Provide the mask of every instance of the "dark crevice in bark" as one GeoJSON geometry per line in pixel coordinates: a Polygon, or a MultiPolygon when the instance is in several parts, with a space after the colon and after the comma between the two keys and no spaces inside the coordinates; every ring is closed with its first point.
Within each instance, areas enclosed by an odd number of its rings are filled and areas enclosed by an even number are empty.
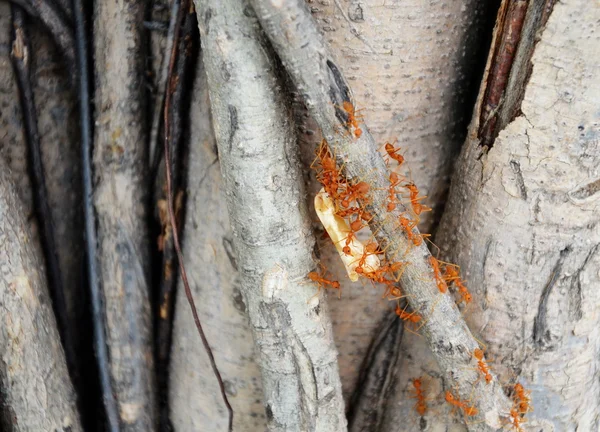
{"type": "MultiPolygon", "coordinates": [[[[185,219],[185,204],[186,176],[181,174],[188,172],[184,166],[188,146],[187,139],[189,128],[189,120],[188,116],[191,99],[188,89],[193,87],[199,50],[199,36],[195,10],[181,6],[183,23],[178,34],[174,34],[174,42],[177,46],[176,61],[175,68],[167,80],[167,91],[172,93],[168,107],[171,154],[170,162],[172,175],[171,179],[175,193],[175,216],[180,235],[183,231],[182,223],[185,219]]],[[[159,248],[162,252],[156,299],[156,358],[160,415],[160,430],[170,430],[168,395],[169,365],[176,293],[178,279],[176,271],[178,264],[168,213],[165,205],[167,201],[166,189],[165,166],[161,165],[156,186],[157,204],[160,222],[159,248]]]]}
{"type": "Polygon", "coordinates": [[[90,301],[94,339],[94,349],[98,371],[100,390],[104,411],[107,430],[111,432],[119,431],[119,417],[115,398],[113,394],[109,366],[102,301],[103,292],[100,283],[98,260],[96,253],[97,243],[96,220],[93,200],[92,163],[91,159],[93,147],[93,128],[91,108],[91,84],[93,77],[89,64],[91,57],[89,50],[88,36],[91,26],[86,26],[86,11],[81,0],[73,0],[73,8],[75,27],[76,73],[79,89],[79,104],[81,135],[83,198],[88,287],[90,292],[90,301]]]}
{"type": "Polygon", "coordinates": [[[500,131],[508,125],[514,118],[520,114],[520,108],[532,69],[531,59],[536,45],[554,6],[555,0],[506,0],[499,11],[497,24],[498,30],[488,76],[485,85],[486,86],[479,116],[479,131],[480,145],[489,151],[500,131]]]}
{"type": "Polygon", "coordinates": [[[532,339],[537,350],[546,350],[552,348],[552,342],[547,323],[547,306],[548,300],[561,274],[562,268],[567,257],[572,251],[571,247],[566,247],[561,251],[558,259],[553,269],[549,279],[542,291],[538,305],[538,312],[534,320],[532,339]]]}
{"type": "MultiPolygon", "coordinates": [[[[500,4],[500,0],[488,0],[479,2],[474,6],[477,8],[474,17],[464,35],[461,45],[468,55],[463,56],[456,65],[462,73],[454,86],[453,96],[451,103],[454,115],[446,132],[454,147],[449,151],[454,155],[458,155],[462,144],[466,138],[468,126],[472,116],[485,68],[492,40],[494,24],[500,4]]],[[[431,217],[431,231],[434,235],[444,211],[449,189],[450,180],[453,170],[453,163],[448,163],[441,173],[448,180],[437,182],[437,189],[430,192],[430,196],[439,196],[439,200],[434,207],[431,217]]],[[[455,156],[452,156],[450,161],[454,162],[455,156]]]]}
{"type": "Polygon", "coordinates": [[[391,314],[385,316],[376,331],[361,365],[358,379],[347,409],[348,431],[369,431],[373,432],[380,431],[385,413],[389,394],[392,389],[404,330],[403,322],[395,315],[391,314]]]}

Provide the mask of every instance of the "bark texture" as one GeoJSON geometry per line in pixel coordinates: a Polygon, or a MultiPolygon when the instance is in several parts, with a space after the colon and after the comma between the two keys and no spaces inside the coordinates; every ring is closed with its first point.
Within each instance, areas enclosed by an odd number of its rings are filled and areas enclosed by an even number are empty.
{"type": "MultiPolygon", "coordinates": [[[[256,362],[253,339],[246,312],[246,307],[241,292],[241,284],[222,182],[216,142],[211,122],[209,97],[205,71],[201,61],[197,68],[190,114],[190,147],[188,165],[187,207],[184,228],[184,258],[190,284],[207,337],[213,344],[213,351],[220,371],[224,377],[227,394],[234,411],[234,432],[266,430],[266,418],[262,400],[262,385],[259,368],[256,362]]],[[[227,416],[214,375],[203,347],[198,342],[198,336],[181,283],[177,293],[171,355],[169,395],[172,424],[177,431],[206,430],[221,431],[227,428],[227,416]]]]}
{"type": "Polygon", "coordinates": [[[154,429],[156,421],[151,311],[149,297],[148,273],[149,253],[147,222],[148,218],[147,143],[146,139],[144,67],[145,59],[143,19],[145,11],[145,1],[126,2],[97,2],[95,13],[96,121],[94,153],[95,189],[94,202],[98,220],[99,255],[101,278],[103,288],[112,381],[118,405],[122,430],[150,431],[154,429]]]}
{"type": "Polygon", "coordinates": [[[459,161],[450,194],[448,208],[440,228],[438,239],[449,259],[459,264],[473,291],[475,304],[468,313],[469,324],[483,336],[493,362],[491,366],[499,372],[504,385],[519,381],[531,390],[535,411],[529,414],[526,428],[547,431],[599,430],[600,389],[598,377],[598,353],[600,342],[597,317],[599,312],[600,235],[598,214],[600,210],[600,135],[598,103],[600,96],[600,38],[597,32],[600,9],[583,0],[566,0],[556,4],[531,58],[532,70],[518,114],[500,131],[489,152],[485,152],[478,137],[480,103],[475,114],[472,129],[459,161]]]}
{"type": "Polygon", "coordinates": [[[0,410],[0,424],[5,431],[26,431],[37,430],[60,431],[82,431],[76,407],[76,397],[70,380],[53,313],[43,271],[40,249],[32,240],[25,222],[26,218],[9,175],[8,167],[0,161],[0,260],[2,264],[0,274],[0,300],[3,324],[0,328],[0,350],[2,354],[0,364],[0,389],[2,396],[2,406],[0,410]]]}
{"type": "Polygon", "coordinates": [[[425,245],[414,246],[399,228],[398,217],[407,209],[401,204],[393,213],[386,210],[387,205],[388,169],[376,149],[376,144],[363,121],[358,124],[363,134],[357,139],[348,126],[348,113],[340,107],[344,101],[352,103],[352,95],[347,83],[331,56],[302,2],[273,3],[266,0],[252,0],[263,25],[283,63],[305,100],[311,114],[319,126],[350,181],[363,181],[370,185],[366,208],[373,217],[370,223],[371,229],[377,233],[375,237],[391,262],[400,260],[408,263],[400,276],[400,283],[413,310],[421,316],[423,321],[422,332],[443,372],[448,389],[454,389],[460,399],[470,401],[477,407],[478,413],[468,426],[472,430],[493,430],[500,426],[500,415],[509,409],[509,403],[498,385],[487,386],[478,376],[477,370],[473,366],[473,352],[478,346],[461,316],[451,296],[439,292],[429,260],[431,256],[425,245]]]}
{"type": "Polygon", "coordinates": [[[346,425],[334,343],[326,305],[315,284],[307,280],[306,276],[315,266],[311,256],[314,244],[307,213],[297,157],[296,139],[291,122],[291,108],[286,103],[267,42],[248,4],[235,1],[210,0],[196,2],[201,37],[203,57],[206,66],[213,117],[233,234],[238,266],[242,280],[241,289],[258,349],[263,381],[268,428],[274,431],[338,431],[346,429],[346,425]]]}

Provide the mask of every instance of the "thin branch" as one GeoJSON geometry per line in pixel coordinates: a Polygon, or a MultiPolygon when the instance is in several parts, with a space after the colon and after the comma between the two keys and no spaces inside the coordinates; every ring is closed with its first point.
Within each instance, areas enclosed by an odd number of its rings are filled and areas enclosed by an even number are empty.
{"type": "Polygon", "coordinates": [[[93,146],[90,88],[90,70],[88,60],[88,41],[86,31],[85,17],[82,0],[73,0],[73,7],[75,26],[77,62],[77,74],[79,86],[79,102],[81,135],[83,195],[87,268],[92,314],[95,353],[97,359],[101,391],[106,417],[106,428],[111,432],[116,432],[120,430],[117,404],[113,393],[109,366],[105,327],[104,313],[102,301],[103,294],[99,276],[99,269],[97,253],[97,239],[95,211],[93,201],[94,189],[92,179],[92,166],[91,157],[93,146]]]}
{"type": "Polygon", "coordinates": [[[40,143],[37,115],[31,81],[31,68],[32,52],[25,21],[25,15],[21,6],[11,5],[13,28],[11,58],[16,77],[19,90],[24,123],[25,135],[29,151],[29,163],[34,195],[34,205],[40,230],[40,237],[47,267],[48,285],[69,370],[74,381],[78,381],[77,362],[67,312],[62,275],[58,259],[55,238],[55,232],[47,192],[40,143]]]}
{"type": "MultiPolygon", "coordinates": [[[[378,151],[378,147],[363,121],[358,125],[364,133],[357,139],[348,128],[348,114],[342,107],[344,102],[353,103],[351,91],[346,80],[330,54],[303,0],[295,0],[279,3],[263,0],[251,0],[264,28],[281,60],[306,103],[311,114],[321,129],[332,150],[344,167],[344,174],[351,180],[365,182],[371,186],[367,195],[367,210],[374,216],[369,225],[390,261],[402,260],[408,264],[399,279],[411,306],[423,319],[422,331],[453,392],[457,390],[461,400],[470,400],[477,408],[479,413],[468,426],[470,430],[494,430],[501,426],[500,416],[507,413],[511,404],[497,385],[488,385],[480,379],[473,365],[473,352],[478,346],[451,296],[440,293],[430,261],[431,255],[425,245],[414,246],[399,227],[399,216],[408,210],[400,204],[392,213],[387,211],[388,168],[378,151]]],[[[419,233],[415,227],[413,236],[419,233]]]]}
{"type": "MultiPolygon", "coordinates": [[[[229,415],[229,420],[228,431],[233,431],[233,410],[227,396],[224,383],[218,368],[211,348],[204,332],[195,304],[188,280],[180,244],[177,223],[175,216],[173,200],[173,178],[171,169],[170,128],[170,108],[177,78],[175,72],[178,44],[173,42],[169,65],[168,76],[169,78],[163,114],[164,128],[164,155],[166,174],[167,196],[167,205],[172,234],[181,276],[185,292],[194,320],[197,329],[207,354],[209,358],[212,369],[218,382],[222,398],[227,408],[229,415]]],[[[189,0],[184,2],[184,6],[179,8],[175,26],[174,35],[179,34],[185,10],[189,9],[189,0]]]]}

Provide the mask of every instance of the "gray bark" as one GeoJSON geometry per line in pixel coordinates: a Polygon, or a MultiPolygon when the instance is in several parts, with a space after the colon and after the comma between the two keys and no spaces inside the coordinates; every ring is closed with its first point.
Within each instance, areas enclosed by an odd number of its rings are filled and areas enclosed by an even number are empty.
{"type": "Polygon", "coordinates": [[[449,206],[442,222],[438,238],[448,258],[461,265],[467,280],[474,289],[474,304],[467,316],[472,328],[481,333],[493,360],[492,364],[507,385],[519,381],[532,391],[534,412],[528,414],[527,429],[549,431],[598,430],[600,391],[597,355],[600,343],[598,330],[600,257],[599,204],[600,133],[598,107],[600,96],[600,38],[597,32],[600,10],[584,0],[568,0],[556,3],[531,59],[533,67],[518,114],[504,126],[488,152],[484,152],[477,136],[481,103],[477,108],[469,137],[459,160],[449,199],[449,206]]]}
{"type": "Polygon", "coordinates": [[[143,20],[145,11],[145,1],[127,2],[97,2],[95,13],[96,118],[94,155],[95,187],[94,202],[98,220],[99,254],[106,320],[112,382],[119,409],[122,430],[150,431],[154,429],[156,422],[154,372],[153,368],[152,327],[148,277],[149,251],[147,223],[148,199],[146,121],[144,74],[145,57],[143,20]]]}
{"type": "MultiPolygon", "coordinates": [[[[199,60],[190,113],[190,147],[188,160],[187,207],[183,235],[184,240],[183,253],[190,285],[208,340],[212,342],[217,365],[224,379],[227,394],[234,411],[234,431],[261,431],[267,429],[260,373],[255,354],[253,339],[241,290],[241,280],[236,259],[219,164],[217,146],[211,122],[207,82],[203,63],[199,60]]],[[[181,282],[177,291],[170,370],[169,397],[171,420],[176,431],[208,430],[221,431],[227,429],[227,416],[214,375],[203,347],[198,341],[198,336],[181,282]]]]}
{"type": "Polygon", "coordinates": [[[81,431],[81,427],[76,407],[76,398],[68,373],[45,281],[39,248],[30,236],[22,206],[11,183],[7,166],[0,160],[0,260],[2,264],[0,274],[0,300],[3,324],[0,328],[0,350],[2,354],[0,365],[0,386],[2,397],[2,406],[0,410],[0,424],[5,431],[81,431]]]}
{"type": "Polygon", "coordinates": [[[315,266],[311,256],[315,241],[310,228],[296,152],[296,140],[290,118],[291,111],[285,100],[269,48],[249,5],[235,1],[209,0],[196,3],[215,129],[233,233],[238,266],[242,280],[241,287],[258,351],[262,374],[268,427],[275,431],[340,431],[346,428],[341,389],[330,321],[322,295],[306,277],[315,266]]]}
{"type": "Polygon", "coordinates": [[[352,102],[351,92],[346,81],[337,67],[302,2],[296,1],[275,4],[264,0],[254,0],[253,4],[263,25],[283,63],[305,100],[310,112],[321,129],[349,179],[359,179],[370,185],[367,209],[374,217],[370,225],[391,262],[399,257],[408,264],[400,278],[400,283],[413,309],[423,317],[422,331],[446,379],[447,389],[454,389],[459,398],[475,405],[479,413],[470,420],[470,430],[493,430],[501,425],[500,416],[508,411],[509,403],[496,380],[491,386],[480,380],[473,362],[473,351],[478,347],[451,296],[439,293],[429,261],[430,254],[424,244],[418,247],[413,246],[398,228],[398,216],[406,209],[401,206],[393,212],[386,212],[387,200],[386,188],[389,184],[386,165],[376,149],[376,145],[365,124],[360,121],[359,126],[363,132],[361,138],[355,138],[346,127],[347,115],[340,107],[344,101],[352,102]]]}

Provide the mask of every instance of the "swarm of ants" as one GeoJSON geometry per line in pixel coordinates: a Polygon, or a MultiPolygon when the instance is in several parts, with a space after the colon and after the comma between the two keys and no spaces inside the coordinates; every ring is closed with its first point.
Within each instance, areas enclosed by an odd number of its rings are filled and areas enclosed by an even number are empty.
{"type": "MultiPolygon", "coordinates": [[[[358,240],[357,233],[366,228],[372,217],[368,210],[370,185],[364,181],[348,181],[344,176],[325,140],[317,148],[315,160],[311,166],[316,172],[316,177],[323,187],[319,194],[326,197],[328,210],[335,216],[325,224],[322,213],[316,205],[317,213],[340,255],[350,277],[361,277],[370,282],[385,287],[383,298],[395,302],[394,312],[405,324],[410,331],[417,333],[424,323],[423,317],[406,305],[402,308],[400,302],[404,297],[400,283],[402,274],[408,264],[400,259],[392,261],[385,258],[385,250],[381,248],[373,236],[364,244],[358,240]]],[[[398,172],[405,162],[401,149],[387,141],[383,146],[388,167],[392,166],[387,176],[389,183],[387,191],[387,211],[391,214],[401,203],[408,209],[397,218],[397,226],[405,235],[409,243],[418,248],[426,240],[437,248],[429,239],[430,234],[421,234],[416,228],[420,221],[420,215],[432,209],[421,203],[424,198],[413,181],[398,172]]],[[[459,265],[445,262],[431,256],[429,262],[432,274],[441,295],[446,295],[449,287],[456,296],[456,302],[466,307],[472,302],[472,296],[460,274],[459,265]]],[[[513,404],[508,416],[508,426],[520,432],[527,413],[533,410],[529,392],[518,382],[511,388],[513,404]]],[[[422,376],[411,380],[415,401],[414,410],[422,418],[428,411],[426,381],[422,376]]],[[[469,400],[461,400],[448,389],[441,398],[455,411],[461,412],[466,419],[477,415],[478,411],[469,400]]],[[[484,349],[477,348],[471,353],[475,367],[486,384],[491,384],[494,380],[490,367],[484,358],[484,349]]],[[[329,279],[325,268],[321,263],[321,272],[310,272],[307,277],[316,283],[320,289],[334,288],[341,297],[341,282],[329,279]]],[[[343,108],[347,115],[347,129],[357,140],[362,134],[356,111],[351,103],[344,101],[343,108]]]]}

